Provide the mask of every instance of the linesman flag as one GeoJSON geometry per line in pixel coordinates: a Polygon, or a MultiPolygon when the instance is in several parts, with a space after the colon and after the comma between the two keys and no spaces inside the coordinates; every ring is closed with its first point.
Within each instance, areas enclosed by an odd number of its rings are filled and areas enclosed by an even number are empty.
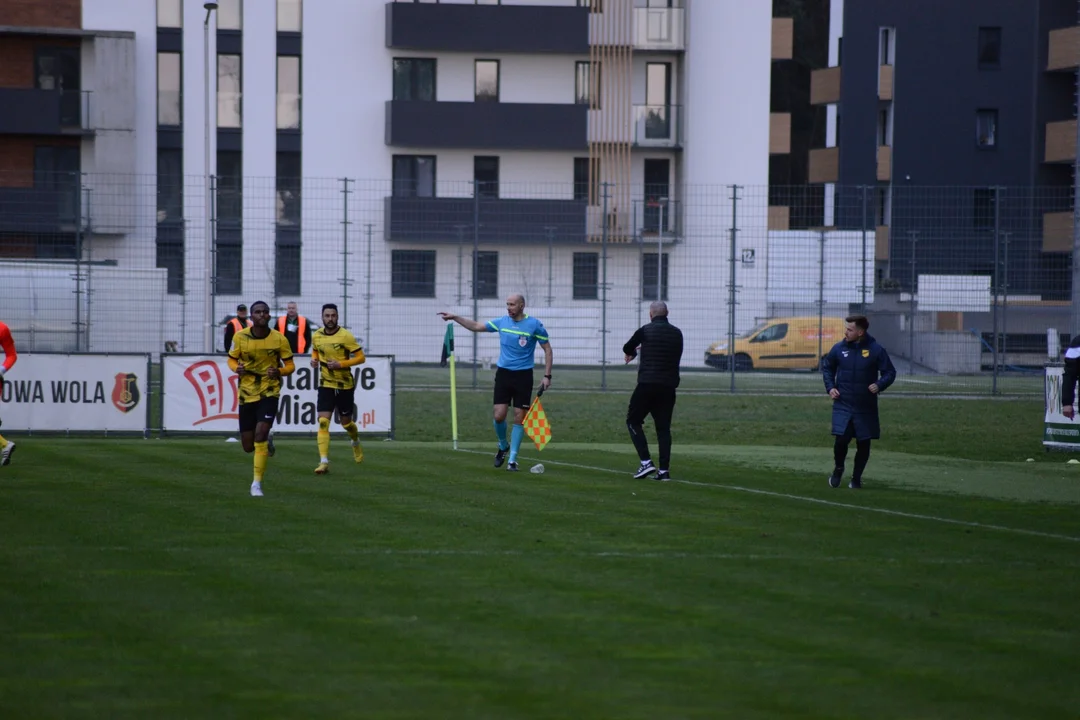
{"type": "Polygon", "coordinates": [[[551,438],[551,428],[539,398],[543,393],[543,386],[538,392],[523,420],[524,432],[534,443],[538,451],[542,451],[551,438]]]}

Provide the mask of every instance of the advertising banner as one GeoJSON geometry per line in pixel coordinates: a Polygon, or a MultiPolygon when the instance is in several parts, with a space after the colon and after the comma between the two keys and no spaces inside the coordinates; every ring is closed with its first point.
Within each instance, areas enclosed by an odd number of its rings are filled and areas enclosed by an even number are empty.
{"type": "MultiPolygon", "coordinates": [[[[232,433],[238,432],[238,377],[229,369],[225,355],[190,355],[162,354],[163,386],[163,427],[166,431],[232,433]]],[[[356,379],[355,408],[355,421],[362,433],[392,433],[392,374],[393,360],[391,356],[369,356],[365,363],[351,368],[356,379]]],[[[294,355],[297,371],[284,379],[277,419],[274,425],[275,432],[314,432],[318,430],[316,406],[318,370],[310,366],[310,355],[294,355]]]]}
{"type": "Polygon", "coordinates": [[[1045,368],[1045,410],[1043,443],[1045,447],[1062,450],[1080,450],[1080,420],[1071,420],[1062,414],[1061,394],[1063,383],[1063,367],[1059,365],[1050,365],[1045,368]]]}
{"type": "Polygon", "coordinates": [[[144,431],[147,425],[149,355],[143,354],[110,354],[20,353],[16,364],[6,375],[0,395],[0,414],[4,429],[15,431],[144,431]]]}

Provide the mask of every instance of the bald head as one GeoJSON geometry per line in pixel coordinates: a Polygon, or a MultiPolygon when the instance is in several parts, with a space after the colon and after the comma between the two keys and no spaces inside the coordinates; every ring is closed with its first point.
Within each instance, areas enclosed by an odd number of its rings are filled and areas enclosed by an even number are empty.
{"type": "Polygon", "coordinates": [[[668,308],[665,302],[661,301],[655,301],[650,304],[649,312],[650,318],[659,317],[666,317],[668,314],[668,308]]]}
{"type": "Polygon", "coordinates": [[[507,314],[515,320],[520,320],[524,315],[523,311],[525,306],[525,300],[523,295],[519,293],[508,295],[506,302],[507,314]]]}

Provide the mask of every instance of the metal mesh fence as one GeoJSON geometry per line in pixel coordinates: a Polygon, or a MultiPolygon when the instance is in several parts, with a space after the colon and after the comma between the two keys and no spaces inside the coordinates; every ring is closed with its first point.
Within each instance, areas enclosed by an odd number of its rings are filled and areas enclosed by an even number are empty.
{"type": "MultiPolygon", "coordinates": [[[[897,391],[967,393],[1040,393],[1040,368],[1069,340],[1072,230],[1071,189],[1054,187],[686,186],[668,194],[589,183],[443,182],[419,168],[396,168],[397,180],[181,176],[163,160],[157,176],[112,176],[60,173],[0,173],[0,300],[19,347],[26,351],[143,352],[224,350],[224,326],[239,304],[265,299],[276,314],[291,300],[317,325],[323,303],[337,303],[342,320],[372,353],[395,355],[405,384],[442,386],[448,381],[437,365],[443,331],[439,309],[484,319],[502,315],[506,295],[520,291],[549,329],[563,387],[604,388],[632,385],[632,369],[623,368],[622,344],[648,317],[649,302],[664,298],[685,337],[685,388],[704,391],[819,392],[820,380],[812,370],[835,341],[837,320],[858,311],[871,319],[871,333],[888,348],[901,373],[897,391]]],[[[492,336],[469,336],[458,327],[457,359],[479,387],[497,359],[498,343],[492,336]]]]}

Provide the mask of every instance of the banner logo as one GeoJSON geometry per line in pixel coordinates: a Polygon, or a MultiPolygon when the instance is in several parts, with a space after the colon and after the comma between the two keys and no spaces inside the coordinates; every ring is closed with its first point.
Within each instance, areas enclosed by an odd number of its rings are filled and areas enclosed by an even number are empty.
{"type": "Polygon", "coordinates": [[[112,403],[120,412],[125,413],[129,412],[139,405],[140,397],[140,392],[138,388],[136,373],[118,373],[115,377],[115,383],[112,392],[112,403]]]}
{"type": "Polygon", "coordinates": [[[200,402],[201,418],[193,423],[194,426],[213,421],[227,419],[238,419],[238,376],[231,375],[227,385],[218,364],[212,360],[204,360],[190,366],[182,373],[195,390],[200,402]]]}

